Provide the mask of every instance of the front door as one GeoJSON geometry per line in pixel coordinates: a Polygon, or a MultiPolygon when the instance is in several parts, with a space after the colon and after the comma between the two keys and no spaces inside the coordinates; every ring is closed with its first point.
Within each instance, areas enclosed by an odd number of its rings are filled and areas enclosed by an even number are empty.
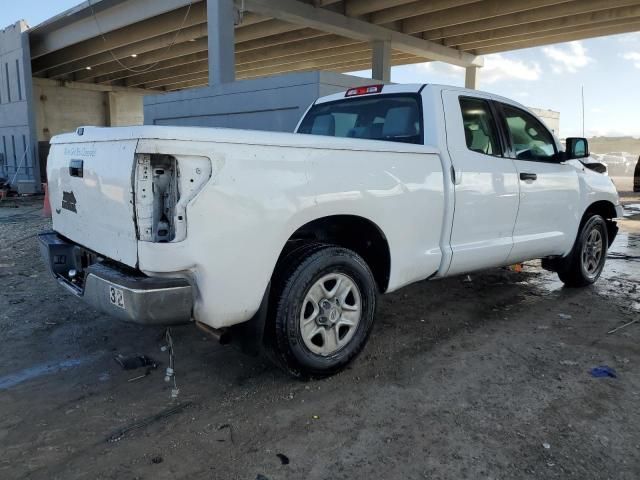
{"type": "Polygon", "coordinates": [[[510,143],[509,154],[514,160],[520,187],[520,204],[513,236],[513,249],[509,257],[509,263],[553,255],[563,255],[569,252],[574,242],[582,212],[577,210],[581,204],[578,173],[575,167],[561,162],[558,153],[558,147],[552,134],[538,119],[528,112],[517,107],[503,103],[496,103],[497,110],[501,111],[501,120],[510,143]]]}
{"type": "Polygon", "coordinates": [[[452,258],[447,275],[455,274],[505,264],[513,245],[512,235],[518,210],[519,192],[517,172],[513,160],[505,156],[503,142],[497,126],[496,115],[490,100],[479,94],[467,96],[457,91],[443,91],[443,97],[448,148],[454,171],[455,208],[450,240],[452,258]]]}

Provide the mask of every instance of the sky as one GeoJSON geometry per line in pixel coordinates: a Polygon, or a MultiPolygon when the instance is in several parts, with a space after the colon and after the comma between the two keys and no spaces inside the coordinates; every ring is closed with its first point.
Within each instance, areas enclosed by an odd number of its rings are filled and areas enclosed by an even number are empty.
{"type": "MultiPolygon", "coordinates": [[[[530,107],[554,110],[560,112],[560,136],[582,136],[582,120],[581,91],[584,86],[585,135],[589,137],[596,136],[640,136],[640,32],[552,45],[485,56],[485,66],[479,70],[479,89],[510,98],[530,107]]],[[[464,69],[439,62],[393,67],[391,81],[399,83],[434,83],[464,86],[464,69]]],[[[371,72],[357,72],[367,77],[371,72]]]]}
{"type": "MultiPolygon", "coordinates": [[[[479,89],[511,98],[531,107],[560,111],[560,136],[582,136],[581,88],[584,88],[585,133],[587,137],[602,135],[611,136],[633,135],[640,138],[640,32],[572,42],[485,56],[485,66],[479,71],[479,89]]],[[[32,26],[82,2],[78,0],[25,0],[15,1],[3,0],[0,16],[0,28],[23,18],[32,26]]],[[[437,83],[464,86],[464,71],[457,67],[438,62],[393,67],[391,81],[399,83],[437,83]]],[[[371,72],[358,72],[368,76],[371,72]]]]}

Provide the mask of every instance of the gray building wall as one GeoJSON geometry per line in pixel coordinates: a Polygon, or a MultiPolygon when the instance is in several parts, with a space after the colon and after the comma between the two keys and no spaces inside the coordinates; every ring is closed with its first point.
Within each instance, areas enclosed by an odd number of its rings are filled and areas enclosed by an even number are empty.
{"type": "Polygon", "coordinates": [[[40,191],[39,166],[37,160],[37,152],[34,127],[35,123],[32,105],[32,88],[30,55],[28,35],[25,31],[29,28],[24,21],[20,21],[0,31],[0,153],[4,159],[0,162],[0,176],[9,179],[15,185],[22,181],[30,181],[35,183],[34,189],[40,191]]]}
{"type": "Polygon", "coordinates": [[[238,128],[288,132],[293,131],[299,120],[310,104],[319,97],[345,90],[350,87],[371,84],[373,80],[329,72],[311,72],[288,74],[256,79],[242,80],[224,84],[163,94],[145,96],[144,101],[144,124],[152,125],[197,126],[238,128]]]}

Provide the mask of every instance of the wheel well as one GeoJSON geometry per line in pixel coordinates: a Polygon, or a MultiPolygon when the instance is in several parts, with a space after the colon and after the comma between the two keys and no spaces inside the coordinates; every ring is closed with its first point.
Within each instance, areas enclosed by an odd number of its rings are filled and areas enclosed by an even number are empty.
{"type": "Polygon", "coordinates": [[[606,221],[608,233],[609,245],[610,246],[615,238],[618,230],[616,223],[613,219],[616,218],[617,214],[614,204],[610,201],[602,200],[593,203],[586,210],[582,220],[583,222],[591,215],[596,214],[602,216],[606,221]]]}
{"type": "Polygon", "coordinates": [[[390,252],[387,239],[377,225],[365,218],[353,215],[336,215],[317,219],[304,225],[294,232],[281,252],[278,263],[283,259],[290,250],[301,242],[321,242],[336,245],[353,250],[363,258],[371,270],[377,283],[378,289],[382,292],[386,291],[388,284],[390,272],[390,252]]]}

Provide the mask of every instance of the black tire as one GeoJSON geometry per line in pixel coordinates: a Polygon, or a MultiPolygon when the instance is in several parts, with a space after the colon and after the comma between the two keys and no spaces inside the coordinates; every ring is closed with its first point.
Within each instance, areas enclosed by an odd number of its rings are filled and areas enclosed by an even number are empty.
{"type": "MultiPolygon", "coordinates": [[[[319,378],[335,374],[345,367],[358,355],[365,345],[373,326],[377,300],[377,290],[375,280],[368,266],[360,256],[349,249],[316,243],[295,248],[282,260],[273,278],[268,324],[267,329],[270,333],[270,357],[289,374],[299,378],[319,378]],[[348,279],[355,285],[360,301],[360,312],[359,321],[349,334],[350,338],[342,347],[332,353],[324,355],[313,351],[307,346],[301,332],[301,321],[302,309],[311,288],[328,275],[336,274],[348,279]]],[[[330,332],[329,326],[317,325],[317,328],[330,332]]],[[[336,333],[336,343],[340,334],[336,333]]]]}
{"type": "Polygon", "coordinates": [[[583,287],[593,284],[599,277],[604,267],[606,259],[608,247],[608,232],[606,223],[603,217],[596,214],[588,216],[582,221],[580,230],[573,248],[569,255],[558,262],[557,272],[560,279],[567,287],[583,287]],[[588,252],[590,248],[589,239],[591,235],[600,239],[602,247],[599,255],[596,261],[585,261],[585,256],[592,257],[588,252]]]}

